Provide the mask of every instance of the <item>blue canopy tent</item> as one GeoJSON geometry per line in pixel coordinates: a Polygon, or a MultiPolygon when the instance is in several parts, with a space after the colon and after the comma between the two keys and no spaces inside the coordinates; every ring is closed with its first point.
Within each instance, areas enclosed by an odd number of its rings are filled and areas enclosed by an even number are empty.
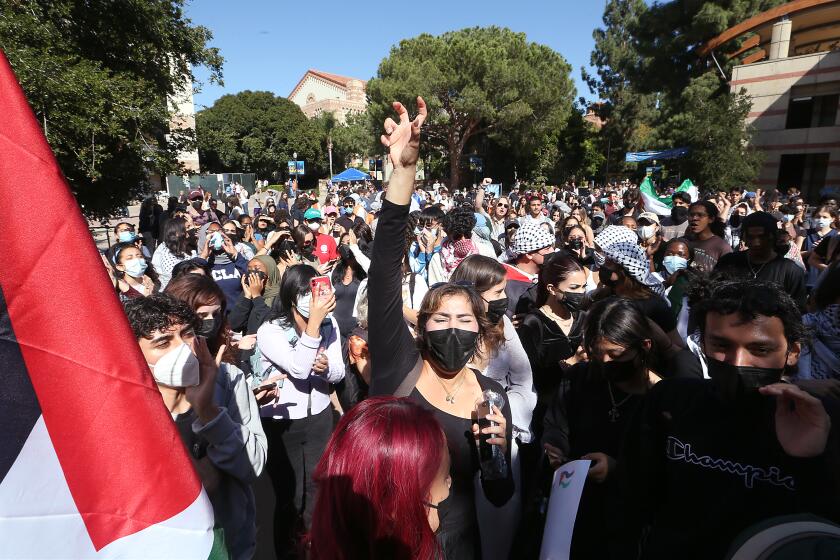
{"type": "Polygon", "coordinates": [[[330,181],[335,182],[362,181],[371,179],[370,175],[367,174],[354,168],[349,168],[332,177],[330,181]]]}
{"type": "Polygon", "coordinates": [[[637,152],[627,152],[625,158],[625,162],[641,162],[655,159],[659,160],[666,159],[673,159],[685,156],[689,153],[689,148],[684,147],[666,150],[637,152]]]}

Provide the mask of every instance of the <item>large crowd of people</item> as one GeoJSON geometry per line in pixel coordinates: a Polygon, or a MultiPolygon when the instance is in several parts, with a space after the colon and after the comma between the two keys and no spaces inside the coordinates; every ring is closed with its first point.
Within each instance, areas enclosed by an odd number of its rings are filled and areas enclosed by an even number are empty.
{"type": "MultiPolygon", "coordinates": [[[[421,185],[414,180],[426,110],[421,98],[413,120],[398,102],[381,138],[394,168],[386,185],[331,185],[323,198],[293,186],[251,198],[242,186],[224,200],[196,188],[162,209],[152,198],[142,204],[139,228],[123,221],[113,229],[117,242],[102,258],[161,394],[209,497],[231,558],[394,559],[538,558],[544,532],[560,529],[544,525],[554,472],[573,459],[591,460],[570,543],[572,559],[728,559],[752,532],[794,520],[840,522],[840,449],[834,424],[840,387],[840,249],[837,197],[806,201],[793,186],[773,191],[701,188],[698,196],[672,189],[670,214],[651,212],[637,185],[626,179],[600,187],[574,184],[534,188],[518,185],[502,194],[486,187],[491,181],[461,189],[421,185]]],[[[800,538],[820,538],[802,529],[800,538]]]]}

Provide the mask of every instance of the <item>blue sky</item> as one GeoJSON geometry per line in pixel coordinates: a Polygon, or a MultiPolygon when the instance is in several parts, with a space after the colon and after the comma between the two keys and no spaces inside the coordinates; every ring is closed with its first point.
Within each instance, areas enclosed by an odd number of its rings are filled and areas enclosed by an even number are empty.
{"type": "MultiPolygon", "coordinates": [[[[374,75],[380,62],[399,41],[425,32],[435,34],[467,27],[495,25],[526,33],[528,40],[548,45],[565,57],[572,67],[572,75],[580,96],[593,97],[581,79],[580,66],[588,66],[593,43],[592,31],[600,25],[605,0],[432,0],[415,3],[343,2],[335,0],[292,2],[285,0],[193,0],[185,10],[193,22],[208,27],[215,34],[211,45],[219,48],[226,61],[224,68],[224,88],[205,83],[201,92],[195,98],[196,110],[210,105],[222,95],[247,90],[267,90],[286,97],[309,68],[367,80],[374,75]]],[[[206,82],[206,72],[199,70],[196,77],[206,82]]]]}

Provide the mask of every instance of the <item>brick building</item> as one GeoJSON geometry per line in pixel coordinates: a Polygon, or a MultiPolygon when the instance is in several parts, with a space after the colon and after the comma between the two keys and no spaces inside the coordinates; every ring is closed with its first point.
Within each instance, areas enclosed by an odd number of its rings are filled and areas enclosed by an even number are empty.
{"type": "Polygon", "coordinates": [[[752,107],[747,120],[755,129],[753,144],[764,152],[765,158],[758,180],[758,187],[784,189],[794,186],[799,187],[810,202],[814,203],[822,192],[840,192],[840,57],[840,0],[794,0],[757,15],[734,26],[703,46],[701,54],[711,56],[738,41],[740,45],[730,57],[737,57],[740,63],[733,69],[729,84],[733,92],[744,90],[751,97],[752,107]]]}

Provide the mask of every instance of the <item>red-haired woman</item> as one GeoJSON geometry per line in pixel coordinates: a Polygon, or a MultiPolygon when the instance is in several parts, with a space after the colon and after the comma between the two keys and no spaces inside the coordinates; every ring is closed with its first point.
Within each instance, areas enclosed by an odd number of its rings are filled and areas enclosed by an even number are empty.
{"type": "Polygon", "coordinates": [[[449,455],[444,433],[432,413],[407,398],[375,397],[360,402],[341,418],[314,472],[317,492],[311,529],[307,539],[310,560],[391,560],[430,559],[440,557],[434,533],[439,525],[437,505],[448,497],[451,483],[449,455]]]}
{"type": "MultiPolygon", "coordinates": [[[[420,127],[426,115],[425,103],[418,97],[419,116],[412,122],[402,104],[393,103],[400,116],[399,125],[390,118],[386,120],[383,144],[388,147],[394,168],[378,219],[377,232],[369,275],[368,292],[378,297],[370,297],[368,321],[377,328],[369,330],[369,347],[372,360],[370,394],[406,396],[431,411],[445,432],[451,460],[452,487],[450,497],[439,505],[440,525],[437,536],[442,558],[464,560],[481,557],[481,545],[476,512],[474,479],[480,468],[475,439],[479,436],[478,425],[473,423],[477,400],[483,400],[483,391],[492,390],[503,400],[485,418],[496,424],[480,429],[490,446],[498,445],[510,466],[511,412],[505,391],[498,382],[467,366],[472,357],[493,356],[504,339],[487,319],[484,302],[474,288],[452,283],[432,287],[423,299],[416,324],[417,340],[410,333],[402,314],[402,265],[405,247],[404,242],[419,150],[420,127]]],[[[482,476],[480,492],[496,507],[508,502],[515,491],[511,468],[506,468],[506,475],[482,476]]]]}

